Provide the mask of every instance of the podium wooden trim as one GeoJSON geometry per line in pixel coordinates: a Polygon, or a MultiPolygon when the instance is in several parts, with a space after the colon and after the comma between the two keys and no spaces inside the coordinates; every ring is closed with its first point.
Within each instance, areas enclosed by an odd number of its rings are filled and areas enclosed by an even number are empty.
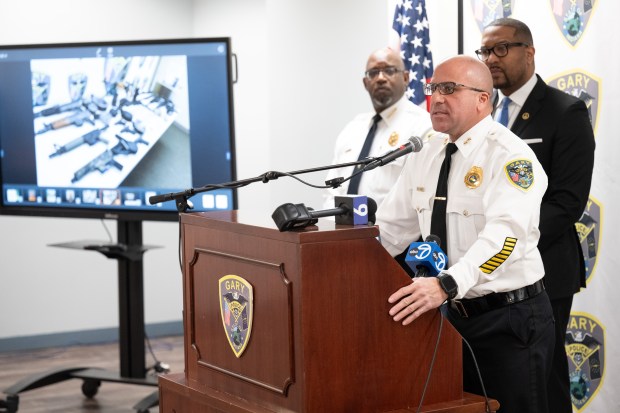
{"type": "Polygon", "coordinates": [[[423,393],[441,325],[441,340],[424,398],[422,412],[485,413],[484,399],[463,393],[461,341],[458,334],[447,321],[442,324],[439,311],[429,312],[409,326],[402,326],[389,318],[387,296],[411,280],[378,242],[377,227],[338,226],[330,220],[320,220],[319,225],[289,232],[279,232],[272,222],[243,211],[180,214],[183,265],[185,373],[160,377],[160,411],[167,413],[183,411],[219,412],[385,412],[400,413],[416,411],[423,393]],[[225,275],[237,275],[250,283],[254,290],[254,310],[252,332],[245,350],[238,358],[229,345],[221,318],[218,280],[225,275]]]}

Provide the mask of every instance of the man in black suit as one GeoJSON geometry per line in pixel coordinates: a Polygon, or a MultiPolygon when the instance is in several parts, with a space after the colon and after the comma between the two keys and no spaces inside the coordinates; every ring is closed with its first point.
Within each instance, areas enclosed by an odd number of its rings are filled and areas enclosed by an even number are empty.
{"type": "Polygon", "coordinates": [[[548,187],[542,202],[539,228],[541,235],[538,247],[541,253],[545,269],[544,282],[551,301],[555,320],[556,340],[552,374],[548,382],[549,400],[549,413],[573,413],[570,395],[568,363],[565,347],[565,338],[574,294],[585,286],[585,267],[582,251],[575,227],[585,208],[589,195],[594,159],[595,140],[587,108],[583,101],[547,85],[535,72],[534,50],[532,34],[526,24],[511,18],[503,18],[491,22],[483,31],[480,49],[475,52],[491,71],[496,93],[494,118],[504,124],[531,146],[548,176],[548,187]],[[510,99],[504,108],[506,96],[510,99]]]}

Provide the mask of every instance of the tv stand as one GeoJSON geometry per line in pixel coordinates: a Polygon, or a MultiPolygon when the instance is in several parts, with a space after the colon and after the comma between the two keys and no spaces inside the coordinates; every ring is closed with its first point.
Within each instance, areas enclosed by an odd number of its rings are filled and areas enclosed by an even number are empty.
{"type": "MultiPolygon", "coordinates": [[[[158,387],[157,377],[146,377],[145,350],[143,274],[143,253],[157,246],[146,246],[142,244],[142,221],[121,221],[117,223],[117,244],[102,243],[98,241],[79,241],[49,245],[57,247],[97,251],[109,258],[118,259],[119,344],[120,372],[113,372],[98,368],[74,367],[51,370],[27,377],[3,391],[7,396],[5,401],[0,400],[0,412],[15,413],[18,409],[19,397],[20,393],[74,378],[83,379],[82,392],[88,398],[94,397],[103,381],[158,387]]],[[[150,407],[157,406],[159,401],[158,390],[135,404],[133,409],[140,413],[146,413],[150,407]]]]}

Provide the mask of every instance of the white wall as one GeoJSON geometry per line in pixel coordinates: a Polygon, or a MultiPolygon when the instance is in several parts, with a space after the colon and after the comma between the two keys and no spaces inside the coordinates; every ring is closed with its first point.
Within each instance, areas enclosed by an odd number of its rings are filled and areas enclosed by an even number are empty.
{"type": "MultiPolygon", "coordinates": [[[[126,0],[91,1],[0,0],[0,43],[12,44],[156,38],[230,36],[239,64],[239,81],[234,87],[238,179],[252,178],[270,170],[291,171],[326,165],[331,161],[333,141],[344,124],[358,112],[371,110],[369,99],[361,83],[367,57],[372,50],[387,44],[394,5],[390,1],[316,0],[126,0]]],[[[85,239],[106,239],[106,233],[100,221],[47,218],[0,217],[0,338],[113,327],[117,326],[117,262],[96,253],[48,247],[47,244],[85,239]]],[[[145,293],[145,322],[150,323],[180,320],[182,305],[181,279],[177,259],[177,224],[146,222],[144,226],[144,243],[164,246],[146,253],[144,263],[145,293]]],[[[282,178],[266,184],[256,183],[239,190],[239,208],[253,208],[270,215],[277,206],[285,202],[304,203],[315,208],[321,204],[320,190],[307,187],[290,178],[282,178]]],[[[456,53],[456,2],[452,0],[427,0],[436,62],[456,53]]],[[[318,185],[322,185],[325,172],[297,176],[318,185]]],[[[117,234],[114,221],[105,221],[112,233],[117,234]]]]}

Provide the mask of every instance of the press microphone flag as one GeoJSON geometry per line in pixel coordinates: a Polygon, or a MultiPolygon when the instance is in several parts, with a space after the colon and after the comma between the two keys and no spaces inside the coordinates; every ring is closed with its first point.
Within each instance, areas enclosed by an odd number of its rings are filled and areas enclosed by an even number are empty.
{"type": "Polygon", "coordinates": [[[336,216],[336,224],[351,225],[366,225],[370,221],[374,223],[374,218],[377,207],[376,202],[371,198],[364,196],[340,196],[335,198],[336,208],[325,210],[315,211],[311,208],[307,208],[304,204],[295,204],[289,203],[283,204],[276,209],[272,215],[272,218],[281,232],[286,231],[307,226],[317,224],[318,218],[332,216],[336,216]]]}
{"type": "Polygon", "coordinates": [[[435,276],[447,267],[447,256],[440,247],[440,241],[438,236],[430,234],[424,242],[415,242],[411,243],[407,254],[405,260],[407,264],[415,273],[417,277],[435,276]]]}
{"type": "Polygon", "coordinates": [[[374,224],[375,218],[375,214],[377,207],[376,203],[372,198],[364,196],[336,196],[335,201],[336,209],[326,211],[343,211],[335,214],[335,220],[336,224],[347,225],[367,225],[369,221],[374,224]]]}

